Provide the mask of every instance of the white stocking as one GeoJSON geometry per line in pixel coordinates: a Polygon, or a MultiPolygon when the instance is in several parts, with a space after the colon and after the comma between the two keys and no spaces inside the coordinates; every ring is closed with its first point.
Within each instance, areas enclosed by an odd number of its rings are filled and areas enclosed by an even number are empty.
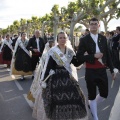
{"type": "Polygon", "coordinates": [[[97,111],[97,105],[96,100],[89,100],[90,109],[93,115],[94,120],[98,120],[97,111]]]}
{"type": "Polygon", "coordinates": [[[96,97],[96,99],[97,105],[105,99],[105,98],[102,97],[98,94],[96,97]]]}

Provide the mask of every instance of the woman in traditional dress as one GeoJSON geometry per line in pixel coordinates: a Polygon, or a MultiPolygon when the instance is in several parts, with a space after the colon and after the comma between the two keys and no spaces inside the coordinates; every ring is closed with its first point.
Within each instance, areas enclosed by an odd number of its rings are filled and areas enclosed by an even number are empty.
{"type": "MultiPolygon", "coordinates": [[[[0,64],[3,64],[2,53],[1,51],[0,54],[0,64]]],[[[1,34],[0,36],[0,48],[1,50],[1,46],[3,41],[1,34]]]]}
{"type": "Polygon", "coordinates": [[[7,66],[9,69],[11,62],[13,49],[12,44],[12,39],[11,41],[10,36],[11,35],[7,34],[5,39],[3,41],[0,49],[0,53],[1,51],[2,53],[3,64],[7,64],[7,66]]]}
{"type": "Polygon", "coordinates": [[[15,58],[14,66],[17,71],[23,71],[21,73],[22,77],[21,75],[21,80],[22,80],[26,79],[24,78],[24,74],[31,71],[32,70],[31,67],[31,61],[30,54],[28,50],[26,48],[28,44],[28,40],[26,36],[26,33],[24,32],[21,33],[21,38],[16,41],[15,47],[13,55],[14,60],[15,58]]]}
{"type": "Polygon", "coordinates": [[[80,65],[79,61],[76,59],[75,54],[75,53],[71,47],[70,49],[66,43],[68,41],[67,36],[67,34],[63,32],[60,32],[57,37],[58,45],[55,45],[57,46],[51,48],[48,52],[48,56],[47,56],[42,74],[39,88],[37,92],[37,96],[35,100],[35,104],[33,110],[33,117],[39,120],[86,120],[87,118],[87,114],[85,102],[85,98],[79,86],[76,69],[73,65],[73,64],[76,66],[80,65]],[[48,78],[47,81],[46,80],[47,86],[46,88],[42,88],[43,85],[44,87],[43,81],[46,77],[48,78]],[[55,74],[51,75],[48,79],[49,72],[51,71],[51,69],[55,71],[55,74]]]}
{"type": "Polygon", "coordinates": [[[54,42],[54,38],[52,37],[50,37],[48,41],[45,45],[45,48],[41,57],[39,63],[37,70],[36,70],[34,79],[30,88],[30,92],[28,94],[27,98],[33,102],[35,101],[36,95],[36,91],[39,87],[39,85],[41,74],[43,70],[46,58],[47,58],[47,54],[49,53],[47,53],[51,47],[53,47],[55,43],[54,42]]]}

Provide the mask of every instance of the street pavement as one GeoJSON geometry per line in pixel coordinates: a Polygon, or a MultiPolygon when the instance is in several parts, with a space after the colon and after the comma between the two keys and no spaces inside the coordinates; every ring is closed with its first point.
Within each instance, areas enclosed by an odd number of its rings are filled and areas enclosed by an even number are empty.
{"type": "MultiPolygon", "coordinates": [[[[20,76],[10,76],[10,74],[5,65],[0,65],[0,120],[34,120],[36,119],[32,118],[32,109],[31,105],[32,105],[31,101],[27,100],[26,96],[29,91],[32,81],[31,76],[26,76],[25,78],[27,79],[24,81],[20,81],[20,76]]],[[[109,81],[109,93],[108,98],[98,105],[98,114],[99,120],[108,120],[112,106],[113,106],[114,100],[119,88],[120,82],[120,74],[118,74],[115,82],[113,88],[111,88],[111,84],[112,78],[109,70],[107,70],[109,81]]],[[[86,97],[86,102],[87,100],[87,92],[85,80],[84,78],[85,72],[84,65],[79,71],[78,69],[79,83],[81,88],[83,92],[86,97]]],[[[90,113],[90,112],[89,108],[88,111],[89,120],[93,120],[93,119],[90,113]]]]}

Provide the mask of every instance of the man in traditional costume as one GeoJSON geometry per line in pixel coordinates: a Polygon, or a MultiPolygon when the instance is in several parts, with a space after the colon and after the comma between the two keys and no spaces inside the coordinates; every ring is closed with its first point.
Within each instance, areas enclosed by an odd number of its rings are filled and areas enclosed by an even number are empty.
{"type": "Polygon", "coordinates": [[[40,37],[40,32],[41,31],[37,30],[36,29],[34,37],[30,38],[27,48],[31,51],[32,51],[32,59],[31,57],[32,61],[32,69],[33,73],[32,78],[33,80],[34,77],[36,66],[39,61],[39,57],[41,57],[45,46],[44,43],[43,39],[40,37]]]}
{"type": "Polygon", "coordinates": [[[77,59],[82,62],[84,63],[85,61],[86,65],[85,78],[87,86],[88,93],[88,97],[90,109],[92,113],[94,120],[98,120],[97,109],[97,107],[98,103],[102,102],[104,98],[107,98],[108,94],[108,79],[106,71],[106,67],[109,67],[112,74],[114,77],[114,73],[113,69],[114,69],[111,59],[110,53],[107,45],[107,41],[105,37],[102,35],[98,34],[99,24],[99,23],[98,19],[94,18],[92,18],[89,23],[90,29],[90,34],[87,35],[81,38],[79,47],[77,53],[77,59]],[[97,86],[99,90],[99,94],[96,96],[96,90],[97,86]],[[87,52],[86,53],[86,54],[83,53],[87,52]]]}

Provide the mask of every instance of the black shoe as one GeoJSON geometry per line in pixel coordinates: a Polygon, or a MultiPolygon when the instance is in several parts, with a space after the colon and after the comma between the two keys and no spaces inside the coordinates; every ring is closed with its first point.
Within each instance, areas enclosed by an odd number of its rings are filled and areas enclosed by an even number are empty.
{"type": "Polygon", "coordinates": [[[20,80],[23,81],[26,79],[23,77],[21,77],[20,80]]]}
{"type": "Polygon", "coordinates": [[[32,76],[32,81],[34,78],[34,76],[32,76]]]}
{"type": "Polygon", "coordinates": [[[7,68],[10,68],[10,65],[7,64],[7,68]]]}

